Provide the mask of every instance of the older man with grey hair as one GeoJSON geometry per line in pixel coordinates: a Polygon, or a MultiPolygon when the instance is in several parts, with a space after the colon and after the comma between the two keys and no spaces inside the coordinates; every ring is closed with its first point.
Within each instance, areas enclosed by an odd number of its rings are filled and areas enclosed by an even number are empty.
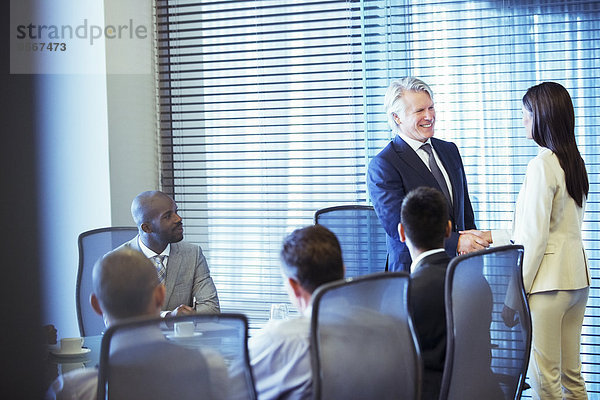
{"type": "Polygon", "coordinates": [[[459,231],[475,227],[474,215],[468,194],[466,176],[460,154],[455,144],[434,138],[435,112],[432,90],[424,81],[413,77],[407,77],[391,83],[385,96],[385,108],[389,124],[396,136],[379,154],[372,159],[368,168],[367,179],[369,194],[379,219],[387,234],[388,269],[392,271],[401,270],[408,271],[411,263],[411,257],[407,247],[399,238],[398,226],[401,221],[401,204],[406,194],[413,189],[422,186],[432,187],[441,191],[446,199],[452,225],[452,232],[445,244],[445,250],[451,256],[481,249],[490,245],[487,241],[472,234],[459,235],[459,231]]]}

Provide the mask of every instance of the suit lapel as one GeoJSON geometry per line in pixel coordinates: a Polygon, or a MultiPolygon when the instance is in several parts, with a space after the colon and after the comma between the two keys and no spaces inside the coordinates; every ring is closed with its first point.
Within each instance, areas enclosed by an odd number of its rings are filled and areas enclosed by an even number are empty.
{"type": "Polygon", "coordinates": [[[396,154],[401,162],[408,165],[423,179],[427,181],[431,181],[432,179],[431,186],[435,180],[435,179],[427,167],[422,160],[416,153],[405,141],[400,138],[400,136],[396,135],[392,143],[396,154]]]}
{"type": "MultiPolygon", "coordinates": [[[[400,161],[410,166],[430,187],[439,188],[439,185],[430,170],[416,153],[400,136],[396,135],[392,143],[395,151],[400,161]]],[[[432,138],[432,144],[448,175],[452,188],[453,205],[449,208],[450,218],[454,221],[457,210],[457,199],[459,198],[456,191],[457,185],[457,178],[452,167],[451,156],[446,150],[445,146],[441,146],[437,139],[432,138]]]]}
{"type": "Polygon", "coordinates": [[[137,251],[142,252],[141,248],[139,245],[139,235],[136,235],[128,244],[131,248],[137,251]]]}
{"type": "Polygon", "coordinates": [[[449,262],[450,258],[446,253],[445,251],[443,252],[438,252],[427,256],[420,260],[417,265],[416,264],[413,272],[418,270],[418,269],[422,267],[426,267],[431,265],[435,265],[445,261],[449,262]]]}
{"type": "MultiPolygon", "coordinates": [[[[167,274],[165,282],[166,290],[165,303],[163,304],[167,305],[172,295],[176,280],[181,266],[182,260],[181,254],[178,250],[178,246],[176,243],[172,243],[167,263],[167,274]]],[[[139,235],[135,237],[128,243],[131,248],[136,250],[142,253],[142,251],[139,245],[139,235]]]]}
{"type": "Polygon", "coordinates": [[[171,247],[167,264],[167,274],[165,282],[166,290],[166,299],[165,304],[169,304],[170,298],[172,296],[177,277],[181,266],[182,260],[181,254],[178,250],[178,243],[171,243],[171,247]]]}
{"type": "Polygon", "coordinates": [[[461,186],[461,182],[458,181],[459,177],[455,173],[455,166],[452,161],[452,156],[448,151],[448,147],[441,145],[440,141],[434,138],[431,138],[432,144],[440,160],[441,161],[450,181],[452,188],[452,206],[450,211],[452,219],[458,214],[458,203],[459,195],[456,190],[461,186]]]}

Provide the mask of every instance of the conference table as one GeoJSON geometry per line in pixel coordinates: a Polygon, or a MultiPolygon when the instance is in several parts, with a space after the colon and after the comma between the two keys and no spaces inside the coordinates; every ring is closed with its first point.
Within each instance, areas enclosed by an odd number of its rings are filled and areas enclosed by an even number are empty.
{"type": "Polygon", "coordinates": [[[84,338],[84,344],[80,354],[60,355],[60,344],[54,345],[48,345],[48,351],[45,368],[45,383],[47,388],[57,378],[59,374],[63,374],[75,369],[84,368],[95,368],[99,364],[102,335],[89,336],[84,338]]]}

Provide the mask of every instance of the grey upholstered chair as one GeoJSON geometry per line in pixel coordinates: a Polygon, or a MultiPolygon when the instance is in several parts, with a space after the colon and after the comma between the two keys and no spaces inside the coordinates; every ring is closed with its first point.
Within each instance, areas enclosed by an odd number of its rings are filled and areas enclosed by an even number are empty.
{"type": "Polygon", "coordinates": [[[111,326],[103,336],[99,367],[98,399],[182,399],[206,399],[215,400],[238,399],[256,399],[247,346],[248,324],[246,317],[240,314],[196,314],[163,319],[139,319],[111,326]],[[193,331],[186,335],[178,335],[173,328],[178,323],[185,323],[192,326],[193,331]]]}
{"type": "Polygon", "coordinates": [[[101,257],[108,252],[134,237],[138,231],[136,227],[108,227],[88,231],[81,233],[78,238],[79,256],[79,261],[76,288],[76,305],[78,321],[81,336],[86,336],[99,335],[104,331],[105,327],[103,320],[91,307],[89,299],[92,289],[92,282],[91,275],[94,264],[101,257]]]}
{"type": "Polygon", "coordinates": [[[384,272],[330,283],[320,287],[314,292],[311,326],[311,356],[313,367],[313,399],[331,400],[336,399],[354,400],[371,399],[420,399],[422,366],[416,336],[408,310],[409,275],[405,272],[384,272]]]}
{"type": "Polygon", "coordinates": [[[326,227],[336,235],[340,243],[346,269],[345,277],[354,277],[386,270],[387,258],[386,234],[378,219],[372,206],[364,205],[341,205],[317,210],[314,217],[315,223],[326,227]]]}
{"type": "Polygon", "coordinates": [[[510,245],[489,249],[454,258],[448,266],[446,281],[446,308],[448,327],[446,359],[440,399],[477,400],[481,399],[496,400],[520,399],[524,384],[528,365],[531,341],[531,321],[522,281],[521,269],[523,254],[523,246],[510,245]],[[503,320],[503,312],[506,306],[515,311],[513,320],[503,320]]]}

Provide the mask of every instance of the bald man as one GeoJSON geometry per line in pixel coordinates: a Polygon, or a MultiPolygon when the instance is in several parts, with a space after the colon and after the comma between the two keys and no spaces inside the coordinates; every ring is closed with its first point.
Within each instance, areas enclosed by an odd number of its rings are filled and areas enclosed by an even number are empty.
{"type": "Polygon", "coordinates": [[[138,228],[138,235],[130,241],[124,244],[118,248],[130,248],[141,252],[155,264],[160,281],[166,286],[166,299],[161,312],[162,317],[189,314],[196,312],[213,313],[220,313],[220,308],[216,288],[210,274],[206,260],[200,247],[196,245],[183,241],[183,229],[182,218],[178,215],[176,203],[171,197],[160,191],[147,191],[139,194],[133,201],[131,207],[132,216],[138,228]]]}
{"type": "MultiPolygon", "coordinates": [[[[158,317],[165,298],[165,286],[160,284],[153,264],[138,251],[128,248],[121,248],[107,254],[95,264],[92,275],[92,283],[93,291],[90,297],[92,308],[103,317],[107,327],[133,318],[144,317],[158,317]]],[[[176,376],[191,382],[186,387],[178,389],[177,398],[198,398],[198,393],[206,394],[207,398],[218,399],[224,398],[228,383],[226,367],[221,357],[201,350],[201,354],[168,342],[160,330],[153,327],[144,327],[114,337],[111,346],[111,358],[118,360],[124,357],[130,360],[132,356],[128,349],[135,346],[147,346],[149,351],[168,352],[177,362],[168,362],[156,368],[165,381],[161,387],[172,390],[168,385],[171,381],[181,382],[171,378],[176,376]]],[[[96,400],[98,373],[97,368],[80,368],[59,376],[48,389],[45,399],[59,400],[66,399],[96,400]]],[[[131,389],[138,398],[167,398],[156,392],[157,388],[150,385],[146,388],[132,385],[131,389]],[[150,394],[143,391],[147,389],[154,391],[150,394]]]]}

